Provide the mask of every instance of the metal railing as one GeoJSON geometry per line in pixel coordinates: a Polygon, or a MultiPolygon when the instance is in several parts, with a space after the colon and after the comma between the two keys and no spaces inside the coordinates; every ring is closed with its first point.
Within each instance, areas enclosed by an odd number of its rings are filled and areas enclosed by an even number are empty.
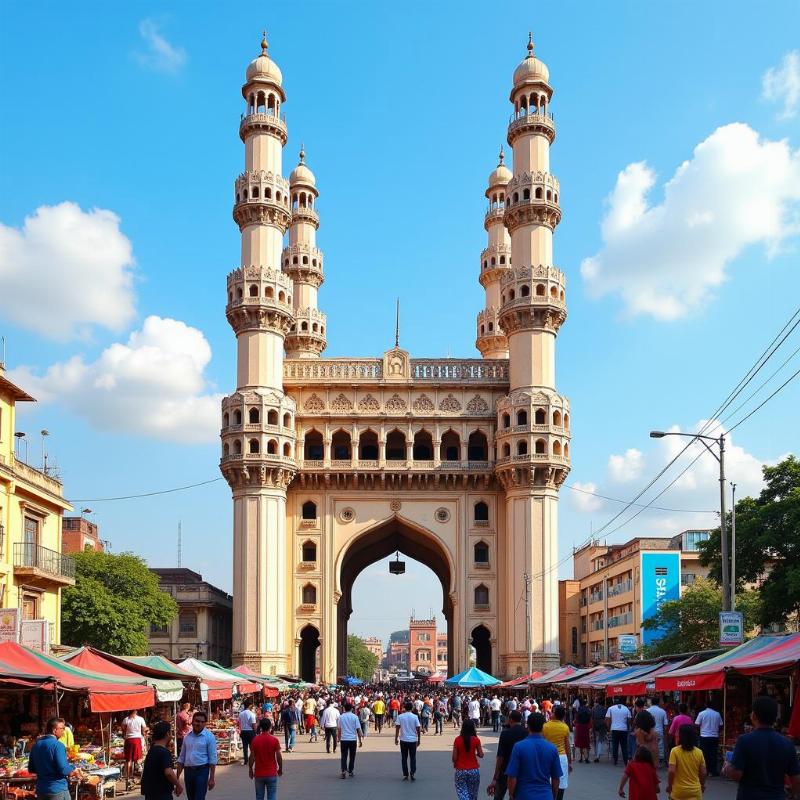
{"type": "Polygon", "coordinates": [[[14,566],[36,568],[50,574],[73,579],[75,575],[75,562],[73,558],[37,544],[23,542],[14,544],[14,566]]]}

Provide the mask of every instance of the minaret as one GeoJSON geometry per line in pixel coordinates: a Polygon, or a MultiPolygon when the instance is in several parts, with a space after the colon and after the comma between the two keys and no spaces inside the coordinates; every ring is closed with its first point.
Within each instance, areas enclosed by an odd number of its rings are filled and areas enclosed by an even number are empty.
{"type": "Polygon", "coordinates": [[[318,358],[326,346],[326,316],[317,309],[318,290],[323,281],[323,253],[316,246],[316,232],[319,226],[319,216],[315,208],[318,194],[314,175],[305,163],[305,152],[301,145],[299,165],[290,174],[291,206],[292,213],[289,231],[289,245],[283,252],[283,270],[291,277],[294,287],[294,311],[295,321],[286,340],[287,358],[318,358]]]}
{"type": "Polygon", "coordinates": [[[500,322],[508,338],[510,385],[509,396],[498,404],[497,475],[506,491],[505,613],[507,652],[503,654],[506,673],[527,672],[527,649],[530,644],[536,669],[558,665],[558,492],[569,470],[569,402],[555,391],[555,344],[557,332],[566,318],[564,274],[553,265],[553,232],[561,218],[558,181],[550,172],[550,147],[555,137],[555,126],[549,107],[552,94],[547,66],[535,57],[530,36],[527,56],[514,72],[511,96],[514,111],[506,139],[513,150],[513,178],[507,183],[504,221],[511,238],[512,269],[501,277],[500,322]],[[524,604],[517,601],[525,595],[525,580],[530,580],[530,628],[526,622],[524,604]]]}
{"type": "Polygon", "coordinates": [[[511,261],[511,241],[504,223],[504,215],[506,200],[506,187],[513,175],[504,163],[504,150],[500,149],[498,167],[490,174],[486,194],[489,203],[484,222],[488,237],[488,244],[481,254],[479,281],[484,288],[486,297],[484,310],[478,314],[476,347],[484,358],[497,359],[506,359],[509,355],[507,339],[499,322],[501,277],[509,272],[511,261]]]}
{"type": "Polygon", "coordinates": [[[221,470],[232,489],[234,513],[233,614],[233,661],[248,663],[257,673],[281,673],[288,670],[290,655],[285,651],[287,611],[286,490],[294,475],[295,402],[282,392],[284,340],[293,323],[292,279],[281,270],[282,239],[291,219],[289,184],[281,175],[282,149],[287,140],[287,128],[279,110],[285,99],[281,71],[268,56],[265,33],[260,55],[249,64],[242,92],[247,105],[238,130],[245,147],[245,171],[236,179],[233,217],[241,231],[241,265],[228,275],[226,316],[237,337],[237,391],[222,401],[222,449],[221,470]]]}

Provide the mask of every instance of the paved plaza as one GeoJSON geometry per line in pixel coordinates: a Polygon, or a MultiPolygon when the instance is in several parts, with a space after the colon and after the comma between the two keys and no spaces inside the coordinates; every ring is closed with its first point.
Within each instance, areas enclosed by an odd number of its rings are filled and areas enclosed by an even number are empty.
{"type": "MultiPolygon", "coordinates": [[[[339,769],[339,755],[326,754],[323,741],[308,745],[306,736],[301,737],[294,753],[284,755],[284,774],[279,783],[278,798],[297,800],[314,796],[323,797],[327,800],[392,800],[414,796],[439,800],[455,797],[450,750],[457,731],[448,726],[443,736],[425,735],[418,753],[417,781],[413,783],[402,781],[399,750],[394,744],[393,731],[378,735],[371,731],[357,755],[354,779],[341,780],[339,769]]],[[[621,767],[614,767],[610,761],[599,764],[576,764],[565,800],[615,800],[621,767]]],[[[248,800],[255,795],[245,767],[236,764],[217,769],[217,788],[208,795],[208,800],[248,800]]],[[[479,733],[486,752],[481,768],[481,784],[480,797],[486,798],[485,789],[492,777],[495,760],[497,736],[487,729],[481,729],[479,733]]],[[[731,800],[735,795],[735,784],[721,779],[710,779],[703,800],[731,800]]],[[[662,770],[662,798],[665,798],[666,770],[662,770]]]]}

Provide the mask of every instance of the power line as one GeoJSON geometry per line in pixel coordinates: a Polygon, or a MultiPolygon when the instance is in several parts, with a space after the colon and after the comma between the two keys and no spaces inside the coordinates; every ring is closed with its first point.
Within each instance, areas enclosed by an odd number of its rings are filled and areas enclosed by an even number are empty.
{"type": "Polygon", "coordinates": [[[86,503],[106,502],[124,500],[135,499],[167,494],[190,489],[214,483],[224,479],[221,477],[212,479],[192,484],[161,490],[151,491],[151,492],[122,496],[75,500],[69,500],[70,504],[76,505],[86,503]]]}
{"type": "Polygon", "coordinates": [[[765,405],[793,380],[800,374],[800,370],[795,371],[788,379],[763,401],[738,422],[728,430],[728,434],[733,431],[748,419],[765,405]]]}
{"type": "Polygon", "coordinates": [[[646,508],[662,511],[680,513],[709,514],[717,512],[711,510],[689,509],[684,509],[654,506],[647,504],[631,503],[628,501],[617,498],[610,497],[602,494],[571,485],[565,485],[565,487],[573,491],[593,496],[613,502],[646,508]]]}

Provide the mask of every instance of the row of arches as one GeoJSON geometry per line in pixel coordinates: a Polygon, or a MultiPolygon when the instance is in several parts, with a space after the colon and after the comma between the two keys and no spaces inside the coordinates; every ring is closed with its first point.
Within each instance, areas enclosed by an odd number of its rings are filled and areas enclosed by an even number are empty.
{"type": "Polygon", "coordinates": [[[549,101],[546,94],[542,94],[534,92],[529,95],[521,95],[516,98],[514,107],[515,107],[515,117],[525,116],[529,114],[546,114],[549,101]]]}
{"type": "MultiPolygon", "coordinates": [[[[223,445],[223,457],[227,457],[231,455],[241,455],[245,452],[249,454],[259,454],[261,451],[261,441],[257,438],[250,438],[245,443],[240,439],[236,439],[231,443],[225,442],[223,445]]],[[[292,445],[288,442],[284,442],[281,449],[279,443],[276,439],[270,439],[267,441],[266,454],[276,456],[281,455],[286,458],[292,458],[292,445]]]]}
{"type": "Polygon", "coordinates": [[[502,255],[498,258],[493,256],[489,259],[485,259],[483,262],[483,270],[487,269],[491,266],[492,268],[498,265],[502,265],[511,264],[511,260],[510,255],[507,260],[505,255],[502,255]]]}
{"type": "MultiPolygon", "coordinates": [[[[563,457],[569,457],[569,443],[562,443],[558,440],[554,440],[550,449],[549,455],[563,457]]],[[[525,456],[529,454],[529,445],[527,439],[521,439],[516,442],[515,453],[518,456],[525,456]]],[[[534,454],[539,455],[548,455],[547,441],[543,439],[537,439],[534,443],[534,454]]],[[[507,442],[501,446],[500,458],[509,458],[512,454],[512,450],[511,443],[507,442]]]]}
{"type": "MultiPolygon", "coordinates": [[[[223,413],[223,427],[228,427],[231,423],[235,425],[242,425],[243,415],[241,409],[235,409],[232,414],[227,411],[223,413]]],[[[261,410],[257,407],[250,407],[247,412],[248,424],[260,424],[262,419],[261,414],[261,410]]],[[[268,409],[266,419],[266,425],[278,426],[279,416],[279,412],[275,409],[268,409]]],[[[287,428],[292,428],[292,415],[288,412],[284,412],[282,422],[282,427],[287,428]]]]}
{"type": "MultiPolygon", "coordinates": [[[[554,300],[564,301],[565,297],[565,291],[555,286],[551,286],[549,292],[549,297],[554,300]]],[[[511,288],[508,293],[504,292],[501,296],[501,304],[513,301],[517,298],[517,290],[511,288]]],[[[547,287],[543,284],[537,284],[534,288],[534,295],[537,297],[544,297],[548,296],[547,287]]],[[[519,297],[523,298],[531,296],[531,287],[527,284],[522,284],[519,288],[519,297]]]]}
{"type": "MultiPolygon", "coordinates": [[[[545,190],[541,187],[536,187],[534,190],[533,198],[537,200],[544,200],[558,204],[558,193],[550,189],[545,190]]],[[[513,194],[510,203],[515,204],[519,203],[521,198],[523,202],[531,201],[531,188],[524,188],[521,194],[516,190],[513,194]]]]}
{"type": "MultiPolygon", "coordinates": [[[[309,256],[305,255],[301,258],[296,255],[291,258],[291,263],[289,257],[284,259],[284,266],[289,268],[290,264],[294,265],[309,265],[309,256]]],[[[310,260],[310,264],[315,267],[318,266],[318,262],[316,257],[312,257],[310,260]]],[[[321,266],[321,260],[319,265],[321,266]]]]}
{"type": "MultiPolygon", "coordinates": [[[[228,302],[233,303],[235,298],[240,301],[244,299],[244,291],[242,287],[238,287],[234,292],[229,290],[228,297],[228,302]]],[[[292,296],[280,289],[277,294],[277,301],[291,306],[292,300],[292,296]]],[[[256,298],[260,296],[259,286],[256,284],[249,284],[247,297],[256,298]]],[[[275,299],[276,296],[274,287],[269,285],[264,288],[264,297],[268,299],[275,299]]]]}
{"type": "MultiPolygon", "coordinates": [[[[569,413],[563,413],[558,409],[554,409],[551,416],[552,425],[556,427],[563,427],[569,431],[569,413]]],[[[548,413],[542,408],[537,408],[534,412],[534,425],[544,425],[548,424],[548,413]]],[[[527,426],[529,419],[528,411],[525,409],[520,409],[516,411],[515,420],[515,426],[527,426]]],[[[511,425],[511,414],[507,413],[503,413],[501,417],[501,429],[508,429],[511,425]]]]}
{"type": "Polygon", "coordinates": [[[488,211],[491,212],[491,211],[501,209],[505,207],[505,192],[500,192],[498,193],[493,193],[490,199],[488,211]]]}
{"type": "Polygon", "coordinates": [[[292,195],[291,202],[291,206],[293,210],[300,208],[305,208],[314,209],[314,195],[310,192],[300,192],[292,195]]]}
{"type": "Polygon", "coordinates": [[[275,94],[271,92],[267,93],[261,91],[250,94],[248,98],[247,109],[248,114],[260,113],[278,116],[280,112],[280,98],[275,94]]]}
{"type": "MultiPolygon", "coordinates": [[[[265,187],[262,194],[259,185],[252,185],[249,191],[246,187],[240,192],[236,192],[236,203],[245,202],[249,200],[266,200],[270,201],[274,198],[270,187],[265,187]]],[[[276,189],[274,197],[275,202],[288,207],[289,201],[289,197],[276,189]]]]}
{"type": "MultiPolygon", "coordinates": [[[[308,321],[301,321],[299,329],[302,332],[309,332],[318,333],[321,335],[325,335],[325,326],[316,322],[312,322],[309,327],[308,321]]],[[[298,329],[297,322],[291,326],[291,332],[297,332],[298,329]]]]}
{"type": "MultiPolygon", "coordinates": [[[[415,433],[412,440],[408,440],[404,432],[396,428],[387,434],[384,446],[384,458],[388,461],[432,461],[437,450],[441,461],[462,461],[462,438],[452,429],[447,430],[435,444],[432,435],[425,428],[415,433]]],[[[330,459],[335,460],[352,460],[353,446],[351,435],[348,431],[340,429],[333,433],[330,442],[330,459]]],[[[371,461],[379,460],[380,446],[377,432],[367,429],[359,435],[357,450],[358,460],[371,461]]],[[[489,450],[487,436],[481,431],[472,431],[467,440],[467,461],[489,461],[489,450]]],[[[305,433],[303,444],[304,460],[324,460],[325,448],[322,434],[314,428],[305,433]]]]}

